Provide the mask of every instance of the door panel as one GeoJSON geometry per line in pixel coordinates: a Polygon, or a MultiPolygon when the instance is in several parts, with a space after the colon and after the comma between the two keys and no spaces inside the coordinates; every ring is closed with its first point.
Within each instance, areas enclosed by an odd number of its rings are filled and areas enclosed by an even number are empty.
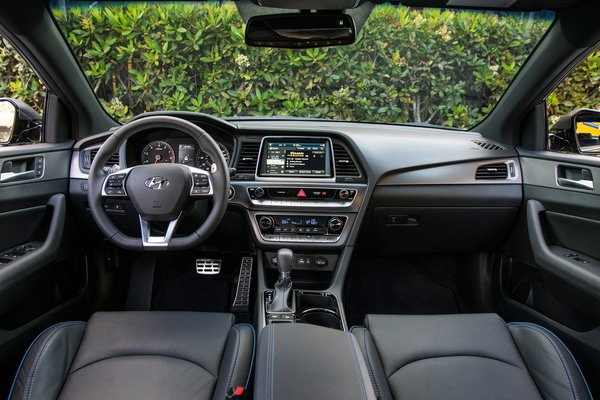
{"type": "Polygon", "coordinates": [[[523,210],[506,247],[510,259],[499,268],[502,308],[508,320],[528,320],[544,325],[559,335],[569,346],[581,364],[595,395],[600,392],[600,383],[590,378],[600,373],[600,245],[600,159],[593,157],[518,149],[523,177],[523,210]]]}
{"type": "Polygon", "coordinates": [[[68,179],[72,142],[57,144],[46,144],[0,147],[0,369],[6,372],[0,378],[0,398],[4,395],[17,363],[31,339],[45,327],[65,317],[65,312],[80,291],[81,285],[73,272],[79,267],[73,242],[70,238],[74,236],[68,216],[68,179]]]}
{"type": "Polygon", "coordinates": [[[597,244],[600,239],[600,160],[593,157],[545,152],[532,152],[520,150],[524,187],[524,197],[526,209],[526,222],[531,250],[534,260],[550,290],[566,303],[600,320],[600,310],[593,313],[589,306],[600,304],[600,248],[597,244]],[[565,292],[571,294],[565,297],[565,292]]]}

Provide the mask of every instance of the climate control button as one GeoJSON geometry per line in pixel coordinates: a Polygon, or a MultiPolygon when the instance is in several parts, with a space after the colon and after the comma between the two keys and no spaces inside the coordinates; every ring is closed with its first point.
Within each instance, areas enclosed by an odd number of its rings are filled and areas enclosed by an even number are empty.
{"type": "Polygon", "coordinates": [[[328,222],[328,227],[331,232],[338,233],[343,228],[344,222],[341,218],[337,217],[332,217],[328,222]]]}
{"type": "Polygon", "coordinates": [[[260,228],[265,231],[269,230],[270,229],[274,226],[274,221],[272,217],[266,216],[261,216],[258,223],[259,223],[260,228]]]}

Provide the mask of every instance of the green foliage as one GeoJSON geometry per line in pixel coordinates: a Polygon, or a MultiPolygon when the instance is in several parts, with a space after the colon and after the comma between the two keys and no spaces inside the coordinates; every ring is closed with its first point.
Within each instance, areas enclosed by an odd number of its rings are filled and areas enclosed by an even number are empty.
{"type": "Polygon", "coordinates": [[[0,97],[13,97],[21,100],[35,108],[38,112],[42,113],[45,94],[45,88],[43,84],[32,71],[28,64],[22,58],[13,48],[8,41],[0,36],[0,97]]]}
{"type": "Polygon", "coordinates": [[[568,75],[547,99],[549,122],[552,126],[563,115],[576,108],[585,108],[600,109],[600,50],[597,50],[592,53],[576,68],[568,75]]]}
{"type": "MultiPolygon", "coordinates": [[[[549,19],[532,19],[520,14],[505,15],[385,6],[376,6],[353,46],[300,50],[249,48],[244,43],[244,25],[233,3],[183,3],[143,3],[109,3],[95,7],[69,8],[65,11],[54,10],[58,22],[88,76],[92,88],[110,114],[121,122],[145,111],[173,109],[199,111],[223,116],[238,115],[282,115],[391,123],[421,122],[465,128],[475,125],[490,111],[550,24],[549,19]]],[[[10,62],[11,50],[4,45],[0,67],[9,71],[3,75],[0,85],[3,95],[17,93],[22,100],[41,106],[40,83],[24,85],[24,75],[10,62]],[[7,89],[8,85],[19,86],[20,92],[7,89]]],[[[582,71],[576,80],[580,93],[596,92],[592,106],[599,107],[597,73],[600,62],[597,56],[587,68],[595,71],[596,80],[592,82],[582,71]]],[[[560,113],[569,106],[560,102],[551,106],[560,113]]],[[[580,99],[568,97],[573,104],[580,99]]],[[[567,91],[576,84],[570,83],[567,91]]]]}
{"type": "Polygon", "coordinates": [[[244,25],[233,3],[165,4],[157,5],[138,3],[119,5],[114,4],[93,8],[70,8],[64,13],[56,12],[56,17],[75,53],[81,61],[95,91],[113,116],[121,120],[145,111],[168,109],[192,110],[221,115],[280,115],[380,122],[423,122],[460,127],[472,126],[489,112],[525,59],[549,25],[550,20],[491,14],[429,10],[413,10],[404,7],[378,6],[372,12],[355,45],[333,48],[298,50],[248,48],[243,41],[244,25]]]}

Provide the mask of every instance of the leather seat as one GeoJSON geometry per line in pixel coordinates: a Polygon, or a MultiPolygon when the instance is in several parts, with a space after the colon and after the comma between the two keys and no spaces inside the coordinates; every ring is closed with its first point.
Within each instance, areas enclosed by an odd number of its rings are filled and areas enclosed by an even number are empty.
{"type": "Polygon", "coordinates": [[[142,399],[223,399],[235,389],[246,388],[253,363],[255,341],[254,330],[249,324],[234,324],[234,318],[231,314],[179,312],[116,312],[94,314],[89,322],[67,322],[56,325],[46,330],[33,342],[20,365],[9,399],[58,399],[125,399],[129,400],[142,399]]]}
{"type": "Polygon", "coordinates": [[[447,399],[563,399],[586,400],[592,397],[584,378],[571,353],[555,335],[538,325],[526,323],[507,324],[496,314],[463,314],[424,316],[369,315],[365,318],[364,327],[353,327],[352,331],[359,343],[377,396],[381,399],[447,399]]]}

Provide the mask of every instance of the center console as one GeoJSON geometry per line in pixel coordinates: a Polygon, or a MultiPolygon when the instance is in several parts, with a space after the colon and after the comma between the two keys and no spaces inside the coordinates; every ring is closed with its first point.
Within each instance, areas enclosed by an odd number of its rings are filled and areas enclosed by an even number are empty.
{"type": "Polygon", "coordinates": [[[284,399],[374,400],[377,398],[363,357],[357,341],[351,333],[305,324],[271,324],[262,331],[257,350],[257,363],[254,393],[254,400],[284,399]]]}
{"type": "MultiPolygon", "coordinates": [[[[344,259],[343,254],[352,236],[353,229],[367,193],[366,177],[342,138],[331,136],[260,136],[260,144],[252,137],[252,145],[242,146],[241,160],[255,165],[255,171],[232,181],[234,194],[230,202],[245,207],[256,245],[262,253],[259,274],[259,321],[262,326],[273,324],[314,325],[341,330],[346,328],[339,285],[334,285],[339,264],[344,259]],[[286,266],[278,263],[278,253],[285,249],[286,266]]],[[[244,172],[253,170],[244,164],[244,172]]]]}

